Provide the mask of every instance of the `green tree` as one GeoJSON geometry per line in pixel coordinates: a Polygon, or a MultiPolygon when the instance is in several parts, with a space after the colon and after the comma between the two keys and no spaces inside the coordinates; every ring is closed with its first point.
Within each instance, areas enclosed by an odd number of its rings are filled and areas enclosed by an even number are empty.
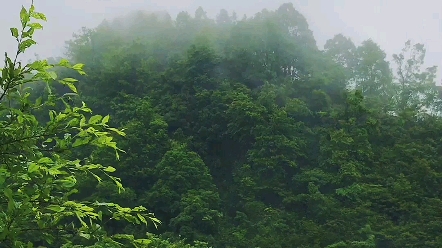
{"type": "Polygon", "coordinates": [[[362,91],[366,101],[370,101],[371,106],[375,105],[384,111],[389,111],[393,110],[394,106],[393,100],[396,92],[393,82],[393,77],[389,62],[386,61],[386,54],[380,47],[378,44],[371,40],[366,40],[356,49],[357,61],[357,65],[355,66],[354,83],[355,88],[362,91]]]}
{"type": "Polygon", "coordinates": [[[346,37],[341,34],[339,34],[328,40],[324,46],[324,51],[325,55],[330,56],[337,63],[342,66],[347,70],[347,75],[349,79],[353,77],[355,67],[357,63],[356,58],[356,47],[352,40],[346,37]]]}
{"type": "Polygon", "coordinates": [[[145,193],[142,201],[150,205],[162,217],[167,220],[170,220],[168,229],[173,230],[178,233],[184,238],[191,242],[201,240],[213,242],[209,236],[216,234],[218,220],[221,216],[219,209],[220,199],[215,185],[207,167],[196,152],[189,151],[185,144],[174,143],[170,151],[166,152],[163,158],[157,165],[155,169],[158,178],[151,190],[145,193]]]}
{"type": "Polygon", "coordinates": [[[439,94],[437,89],[435,80],[436,78],[437,66],[428,67],[424,71],[422,67],[423,66],[426,52],[424,45],[419,43],[412,45],[410,40],[405,43],[405,46],[400,54],[393,55],[394,62],[396,63],[397,69],[396,73],[397,75],[396,82],[398,90],[397,97],[397,108],[402,111],[408,109],[420,111],[426,111],[437,110],[435,105],[439,94]]]}

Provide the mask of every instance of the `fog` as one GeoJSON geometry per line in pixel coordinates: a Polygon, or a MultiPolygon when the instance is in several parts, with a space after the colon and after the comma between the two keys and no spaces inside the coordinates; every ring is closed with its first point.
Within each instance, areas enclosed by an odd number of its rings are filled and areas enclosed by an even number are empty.
{"type": "MultiPolygon", "coordinates": [[[[315,36],[318,45],[321,49],[326,40],[331,38],[336,34],[341,33],[352,38],[356,45],[370,37],[384,49],[391,60],[391,55],[400,51],[403,47],[406,40],[423,43],[427,50],[426,65],[442,66],[442,1],[434,0],[413,1],[385,0],[338,0],[334,1],[324,0],[301,0],[292,2],[295,6],[306,18],[315,36]]],[[[248,0],[238,1],[228,0],[222,1],[204,0],[182,0],[178,1],[168,0],[65,0],[61,1],[51,0],[35,0],[37,11],[45,13],[48,19],[43,31],[38,32],[35,37],[39,44],[31,49],[22,59],[27,60],[33,58],[35,53],[43,57],[63,55],[64,41],[69,39],[72,34],[84,26],[91,28],[100,23],[103,19],[118,16],[139,9],[150,11],[167,11],[173,18],[181,11],[188,11],[191,15],[201,5],[209,16],[213,17],[223,8],[230,12],[235,11],[240,18],[245,14],[249,16],[265,8],[274,10],[288,0],[278,1],[263,0],[257,1],[248,0]]],[[[0,34],[3,38],[0,42],[0,47],[9,52],[14,51],[15,44],[13,38],[10,38],[9,27],[19,25],[19,13],[21,5],[29,6],[31,0],[16,0],[3,3],[0,27],[0,34]]],[[[440,68],[437,75],[440,81],[440,68]]]]}

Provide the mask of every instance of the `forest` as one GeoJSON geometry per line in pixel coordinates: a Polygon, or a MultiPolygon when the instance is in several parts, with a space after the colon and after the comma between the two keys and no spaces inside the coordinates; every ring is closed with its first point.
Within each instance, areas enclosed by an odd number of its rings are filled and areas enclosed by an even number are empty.
{"type": "Polygon", "coordinates": [[[37,59],[27,64],[18,61],[17,56],[36,43],[33,39],[34,30],[40,32],[47,17],[33,6],[20,11],[21,27],[11,29],[12,38],[17,40],[17,54],[6,55],[0,79],[0,248],[61,247],[65,248],[134,247],[185,248],[369,248],[442,247],[442,91],[436,83],[436,66],[424,68],[426,50],[423,44],[404,41],[403,50],[390,61],[380,46],[370,39],[358,44],[341,34],[331,37],[322,48],[318,47],[305,17],[289,2],[274,10],[263,10],[250,17],[240,17],[223,9],[212,20],[200,6],[193,15],[183,11],[173,18],[167,13],[138,11],[79,30],[67,42],[64,58],[37,59]]]}

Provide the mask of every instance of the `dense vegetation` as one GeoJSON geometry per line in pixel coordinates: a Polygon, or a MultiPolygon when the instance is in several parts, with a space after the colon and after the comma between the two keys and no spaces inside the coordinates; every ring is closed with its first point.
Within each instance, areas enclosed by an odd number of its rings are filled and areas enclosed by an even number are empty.
{"type": "Polygon", "coordinates": [[[146,242],[151,247],[282,247],[398,247],[442,247],[442,190],[442,127],[440,91],[435,83],[436,67],[423,68],[425,49],[423,45],[406,42],[402,53],[394,55],[395,73],[391,69],[385,53],[374,41],[368,40],[357,46],[350,39],[339,34],[327,41],[323,49],[319,49],[304,17],[287,2],[274,11],[264,10],[252,17],[240,19],[222,9],[214,20],[208,18],[202,8],[197,9],[194,16],[182,11],[174,20],[166,13],[137,12],[125,17],[107,21],[92,29],[84,28],[67,43],[67,58],[77,66],[71,66],[65,59],[49,59],[50,63],[65,66],[51,68],[42,60],[29,68],[38,71],[28,94],[18,86],[28,82],[25,70],[17,73],[15,60],[5,65],[1,86],[19,99],[9,105],[1,97],[0,149],[0,187],[6,193],[0,197],[2,239],[10,247],[20,247],[18,241],[57,247],[69,240],[74,244],[108,247],[119,244],[112,240],[123,237],[136,246],[146,242]],[[72,217],[79,212],[94,219],[94,224],[83,224],[72,217]],[[22,186],[32,181],[46,185],[47,190],[22,186]],[[58,84],[47,84],[57,75],[65,80],[58,84]],[[52,246],[38,239],[49,235],[53,241],[52,246]],[[158,225],[135,225],[144,222],[159,223],[149,212],[162,222],[158,225]],[[37,216],[44,222],[61,229],[51,229],[40,223],[37,216]],[[19,223],[12,217],[18,210],[22,212],[19,223]],[[27,188],[26,194],[14,193],[21,187],[27,188]],[[87,202],[91,209],[78,210],[87,202]],[[85,103],[95,111],[90,115],[85,103]],[[47,206],[48,198],[56,202],[47,206]],[[115,221],[122,217],[130,222],[115,221]],[[125,186],[123,191],[118,177],[125,186]]]}

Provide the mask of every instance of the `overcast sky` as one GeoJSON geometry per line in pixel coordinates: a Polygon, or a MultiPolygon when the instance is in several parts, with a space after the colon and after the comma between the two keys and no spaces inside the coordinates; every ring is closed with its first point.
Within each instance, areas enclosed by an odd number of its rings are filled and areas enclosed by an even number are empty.
{"type": "MultiPolygon", "coordinates": [[[[403,47],[406,40],[410,39],[414,42],[424,43],[427,50],[426,64],[439,66],[439,79],[442,68],[442,0],[422,0],[418,1],[394,0],[292,0],[295,7],[306,17],[311,28],[321,49],[326,40],[338,33],[351,37],[356,44],[366,39],[371,38],[381,46],[391,58],[391,54],[399,52],[403,47]]],[[[34,52],[43,57],[61,55],[64,45],[64,41],[68,39],[83,26],[94,27],[104,19],[136,9],[154,10],[167,10],[174,18],[179,11],[185,10],[192,14],[199,5],[213,18],[221,8],[225,8],[230,12],[235,10],[240,18],[243,14],[251,15],[265,8],[273,10],[289,0],[157,0],[34,0],[37,11],[45,13],[48,19],[44,31],[39,31],[35,37],[39,43],[35,48],[29,50],[26,60],[33,57],[34,52]]],[[[9,27],[18,26],[19,22],[19,13],[21,5],[29,6],[30,0],[3,0],[0,18],[0,51],[14,52],[14,41],[10,36],[9,27]]]]}

